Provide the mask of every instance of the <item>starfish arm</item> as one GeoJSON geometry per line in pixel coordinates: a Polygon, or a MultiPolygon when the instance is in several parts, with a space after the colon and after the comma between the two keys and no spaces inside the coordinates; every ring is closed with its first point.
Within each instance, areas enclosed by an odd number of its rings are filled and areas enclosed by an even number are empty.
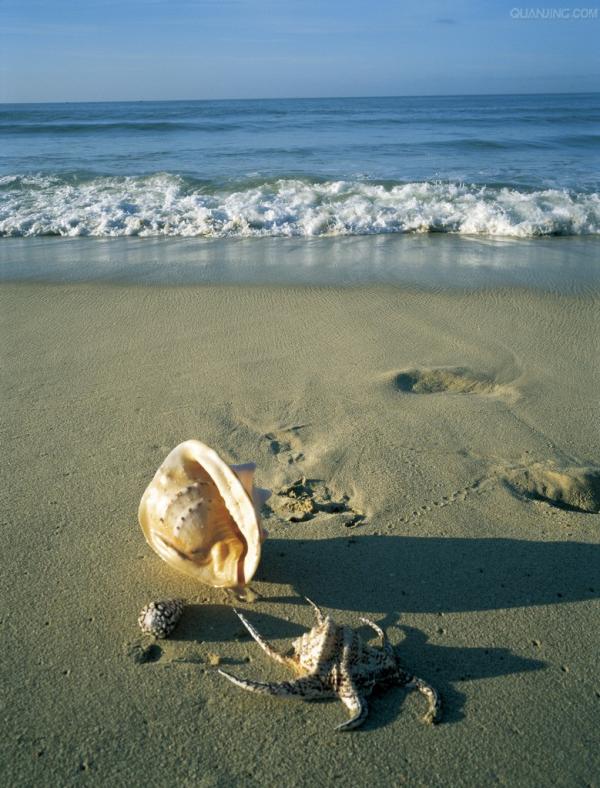
{"type": "Polygon", "coordinates": [[[404,686],[408,689],[417,690],[427,698],[429,704],[428,711],[422,720],[427,723],[436,723],[440,721],[441,715],[441,698],[435,689],[423,680],[415,676],[409,677],[404,686]]]}
{"type": "Polygon", "coordinates": [[[294,661],[292,659],[281,654],[267,641],[263,638],[244,616],[239,611],[235,610],[236,614],[252,637],[265,652],[270,657],[276,661],[289,667],[294,665],[294,661]]]}
{"type": "Polygon", "coordinates": [[[352,714],[350,719],[336,727],[336,731],[346,731],[354,729],[360,726],[366,718],[368,713],[368,705],[365,699],[358,691],[352,677],[352,654],[353,632],[345,628],[342,655],[339,666],[337,693],[340,700],[352,714]]]}
{"type": "Polygon", "coordinates": [[[391,644],[388,639],[386,632],[377,624],[371,620],[362,616],[359,620],[374,630],[376,634],[380,637],[381,641],[381,645],[385,652],[389,654],[393,655],[393,648],[391,644]]]}
{"type": "Polygon", "coordinates": [[[307,597],[305,599],[312,607],[315,613],[318,623],[322,623],[325,617],[324,613],[321,609],[317,604],[307,597]]]}
{"type": "Polygon", "coordinates": [[[346,708],[351,712],[352,716],[346,721],[336,726],[335,731],[348,731],[356,728],[362,725],[368,714],[368,704],[364,697],[360,696],[353,685],[349,683],[345,683],[340,689],[339,697],[346,708]]]}
{"type": "Polygon", "coordinates": [[[331,692],[327,690],[319,679],[313,676],[308,676],[302,677],[290,682],[272,683],[263,683],[240,679],[223,670],[219,669],[218,672],[230,681],[243,689],[260,694],[282,697],[296,697],[302,699],[311,699],[327,697],[331,697],[331,692]]]}

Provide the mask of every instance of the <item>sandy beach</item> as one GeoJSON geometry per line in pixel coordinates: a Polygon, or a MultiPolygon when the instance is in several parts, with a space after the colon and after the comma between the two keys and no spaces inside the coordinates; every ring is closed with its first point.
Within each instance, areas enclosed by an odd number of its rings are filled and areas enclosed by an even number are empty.
{"type": "Polygon", "coordinates": [[[393,287],[144,286],[100,284],[3,283],[0,287],[2,330],[3,560],[2,587],[2,783],[9,786],[74,784],[231,786],[332,785],[597,785],[599,770],[600,505],[598,412],[600,311],[597,290],[562,296],[524,287],[469,290],[393,287]],[[365,727],[351,734],[332,732],[347,716],[342,704],[293,702],[246,694],[219,676],[213,662],[246,679],[277,680],[288,676],[245,635],[227,594],[177,575],[148,548],[137,521],[137,503],[158,466],[173,446],[188,438],[200,438],[232,462],[255,461],[259,483],[275,492],[264,520],[269,533],[253,588],[261,597],[239,608],[281,649],[313,623],[304,596],[312,597],[341,623],[359,627],[362,614],[386,626],[404,664],[438,688],[444,700],[443,722],[433,728],[420,723],[424,699],[396,688],[372,698],[365,727]],[[346,510],[291,523],[277,514],[278,494],[303,477],[315,493],[323,484],[346,510]],[[138,611],[153,598],[183,596],[190,604],[172,638],[153,645],[136,626],[138,611]]]}

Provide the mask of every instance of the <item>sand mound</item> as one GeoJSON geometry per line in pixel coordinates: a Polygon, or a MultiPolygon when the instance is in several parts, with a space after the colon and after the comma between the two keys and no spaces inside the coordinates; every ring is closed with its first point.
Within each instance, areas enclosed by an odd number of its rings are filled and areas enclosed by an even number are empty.
{"type": "Polygon", "coordinates": [[[449,393],[458,393],[501,396],[514,392],[508,387],[497,383],[486,376],[461,367],[462,368],[441,368],[405,370],[397,374],[394,379],[394,386],[402,392],[420,394],[449,393]]]}
{"type": "Polygon", "coordinates": [[[512,491],[522,496],[544,501],[557,507],[576,511],[594,513],[600,512],[600,468],[591,466],[581,467],[559,467],[546,463],[537,463],[531,466],[511,471],[506,474],[505,481],[512,491]]]}

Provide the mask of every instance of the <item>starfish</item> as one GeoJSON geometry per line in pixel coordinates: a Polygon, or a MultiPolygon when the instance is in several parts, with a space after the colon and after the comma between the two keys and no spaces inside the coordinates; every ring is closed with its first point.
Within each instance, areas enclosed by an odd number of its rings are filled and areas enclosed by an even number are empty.
{"type": "Polygon", "coordinates": [[[261,694],[284,697],[294,697],[307,700],[338,697],[351,714],[350,718],[335,728],[340,731],[346,731],[359,727],[367,717],[368,707],[365,699],[377,685],[388,686],[395,685],[418,691],[428,699],[428,707],[425,722],[436,722],[440,719],[441,702],[436,690],[421,679],[405,671],[400,665],[384,630],[368,618],[359,619],[373,629],[380,639],[381,647],[367,646],[356,631],[349,627],[338,625],[313,602],[306,599],[315,611],[317,623],[312,629],[294,641],[291,655],[281,654],[259,634],[241,613],[235,612],[255,641],[274,660],[295,670],[299,677],[292,681],[279,683],[262,683],[241,679],[223,670],[218,672],[240,688],[261,694]]]}

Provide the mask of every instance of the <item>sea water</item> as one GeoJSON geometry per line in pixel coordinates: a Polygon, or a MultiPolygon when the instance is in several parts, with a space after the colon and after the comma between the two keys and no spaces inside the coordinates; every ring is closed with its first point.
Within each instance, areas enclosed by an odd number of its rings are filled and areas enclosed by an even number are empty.
{"type": "MultiPolygon", "coordinates": [[[[600,94],[551,95],[359,98],[0,105],[0,260],[14,272],[14,247],[8,239],[33,237],[245,239],[262,238],[318,239],[339,237],[445,235],[490,240],[567,238],[594,239],[587,255],[597,255],[600,235],[600,94]]],[[[40,248],[18,246],[22,258],[40,248]]]]}

